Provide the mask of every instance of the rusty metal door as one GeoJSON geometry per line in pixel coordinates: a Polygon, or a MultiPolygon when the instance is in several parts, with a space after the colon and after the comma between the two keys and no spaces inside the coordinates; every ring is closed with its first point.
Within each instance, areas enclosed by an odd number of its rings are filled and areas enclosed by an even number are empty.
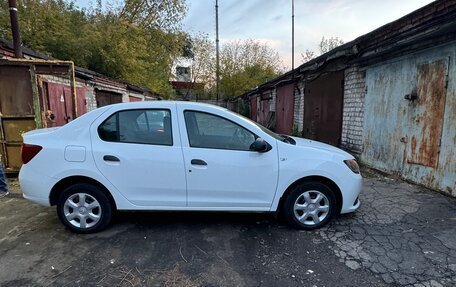
{"type": "Polygon", "coordinates": [[[418,75],[416,95],[417,100],[410,100],[409,107],[410,129],[408,137],[409,144],[407,150],[407,164],[416,164],[435,168],[438,166],[440,145],[444,117],[446,96],[446,80],[448,72],[448,61],[443,59],[434,62],[419,64],[417,71],[418,75]]]}
{"type": "MultiPolygon", "coordinates": [[[[87,112],[87,108],[86,95],[88,91],[87,87],[76,87],[77,101],[77,116],[80,116],[86,113],[87,112]]],[[[71,87],[68,87],[68,92],[70,92],[71,87]]]]}
{"type": "Polygon", "coordinates": [[[137,97],[131,96],[129,96],[129,101],[132,102],[142,101],[142,99],[137,97]]]}
{"type": "Polygon", "coordinates": [[[257,121],[257,96],[253,96],[249,98],[250,102],[250,117],[253,121],[257,121]]]}
{"type": "Polygon", "coordinates": [[[276,124],[275,131],[280,134],[291,134],[293,128],[294,112],[294,93],[293,95],[294,88],[294,84],[287,84],[289,85],[282,86],[277,88],[276,103],[276,124]]]}
{"type": "Polygon", "coordinates": [[[122,102],[122,95],[119,93],[117,93],[109,91],[96,90],[96,95],[97,107],[100,107],[108,105],[122,102]]]}
{"type": "Polygon", "coordinates": [[[50,117],[51,120],[48,123],[48,127],[60,126],[64,125],[70,121],[72,116],[72,109],[73,107],[71,97],[70,89],[61,84],[53,83],[47,83],[46,88],[47,86],[47,97],[49,105],[50,117]]]}
{"type": "Polygon", "coordinates": [[[336,146],[339,146],[341,140],[342,120],[343,96],[343,91],[344,71],[339,71],[320,76],[316,80],[306,83],[304,102],[304,112],[303,135],[306,138],[313,139],[336,146]]]}
{"type": "Polygon", "coordinates": [[[448,112],[452,113],[451,96],[455,94],[448,89],[453,89],[452,83],[448,83],[449,76],[455,74],[449,72],[450,60],[444,56],[455,54],[453,47],[425,51],[412,57],[405,57],[392,60],[383,64],[369,68],[366,72],[366,86],[368,87],[365,99],[363,152],[361,156],[362,161],[369,165],[382,170],[395,173],[411,181],[420,183],[432,188],[450,190],[455,186],[454,175],[454,122],[445,122],[449,119],[448,112]]]}
{"type": "Polygon", "coordinates": [[[269,95],[265,94],[261,95],[263,96],[260,96],[259,104],[259,108],[258,121],[259,123],[265,126],[267,126],[267,122],[270,109],[270,100],[269,95]]]}
{"type": "MultiPolygon", "coordinates": [[[[59,83],[43,82],[41,87],[43,102],[46,102],[46,121],[48,127],[62,126],[72,120],[73,103],[72,99],[71,86],[59,83]]],[[[77,101],[77,115],[79,116],[86,113],[86,87],[76,87],[77,101]]]]}
{"type": "Polygon", "coordinates": [[[19,170],[21,163],[20,150],[22,142],[22,134],[36,128],[35,116],[33,98],[31,70],[29,66],[17,65],[0,65],[0,126],[1,136],[0,134],[2,160],[7,172],[19,170]]]}

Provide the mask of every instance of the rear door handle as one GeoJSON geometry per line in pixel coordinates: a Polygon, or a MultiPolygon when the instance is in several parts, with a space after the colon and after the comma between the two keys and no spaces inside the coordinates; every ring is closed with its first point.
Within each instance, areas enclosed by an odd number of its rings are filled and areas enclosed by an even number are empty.
{"type": "Polygon", "coordinates": [[[198,159],[192,159],[191,162],[192,165],[202,165],[206,166],[207,164],[204,160],[198,159]]]}
{"type": "Polygon", "coordinates": [[[104,155],[103,158],[104,161],[115,162],[120,162],[120,159],[115,156],[111,155],[104,155]]]}

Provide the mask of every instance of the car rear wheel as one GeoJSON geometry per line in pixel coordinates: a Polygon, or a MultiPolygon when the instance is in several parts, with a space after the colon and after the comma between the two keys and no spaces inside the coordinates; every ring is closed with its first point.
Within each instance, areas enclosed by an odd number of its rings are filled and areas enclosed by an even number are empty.
{"type": "Polygon", "coordinates": [[[112,207],[106,194],[97,187],[93,185],[83,183],[79,183],[66,188],[59,197],[57,204],[57,210],[58,216],[62,223],[71,230],[77,233],[89,233],[101,231],[109,225],[112,217],[112,207]]]}
{"type": "Polygon", "coordinates": [[[329,187],[319,182],[305,182],[294,187],[287,196],[284,203],[284,214],[286,219],[289,224],[298,229],[309,230],[317,229],[327,224],[332,218],[336,212],[336,199],[334,194],[329,187]]]}

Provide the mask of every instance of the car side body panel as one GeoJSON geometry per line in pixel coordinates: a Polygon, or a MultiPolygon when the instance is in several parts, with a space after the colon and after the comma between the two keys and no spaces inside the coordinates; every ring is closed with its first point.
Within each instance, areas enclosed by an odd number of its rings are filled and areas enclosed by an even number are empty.
{"type": "MultiPolygon", "coordinates": [[[[289,186],[299,179],[309,176],[321,176],[331,179],[339,188],[343,195],[342,213],[351,212],[358,208],[360,201],[355,202],[361,189],[361,175],[353,173],[342,161],[354,157],[336,148],[317,146],[298,140],[297,146],[278,141],[263,131],[255,124],[222,108],[208,105],[184,102],[140,102],[107,106],[88,113],[60,128],[45,129],[28,132],[24,136],[24,143],[40,145],[44,147],[32,160],[21,168],[19,178],[24,197],[43,205],[50,205],[49,197],[51,189],[61,180],[71,176],[84,176],[96,180],[110,192],[119,210],[185,210],[220,211],[273,211],[277,210],[280,199],[289,186]],[[185,204],[173,204],[172,195],[159,204],[140,205],[140,193],[128,190],[128,184],[116,186],[101,172],[96,163],[96,153],[107,147],[95,146],[100,141],[96,132],[97,126],[113,112],[126,109],[146,109],[149,108],[172,108],[173,149],[176,156],[182,158],[182,169],[180,181],[176,185],[177,194],[185,194],[185,204]],[[220,115],[244,127],[262,138],[272,146],[272,150],[264,153],[245,151],[228,152],[225,158],[219,158],[219,153],[215,151],[208,151],[207,155],[209,163],[231,163],[232,174],[201,174],[188,189],[189,169],[192,173],[202,171],[189,167],[189,160],[198,155],[198,151],[191,153],[182,112],[188,108],[220,115]],[[211,187],[221,182],[225,184],[232,184],[231,189],[224,195],[222,190],[216,190],[223,193],[218,198],[211,195],[211,187]],[[242,189],[242,185],[246,185],[250,193],[244,199],[229,202],[230,198],[242,189]],[[248,158],[259,160],[254,164],[247,164],[244,168],[240,166],[239,160],[248,160],[248,158]],[[240,181],[234,184],[229,182],[237,172],[241,173],[240,181]],[[193,187],[195,199],[187,200],[188,192],[192,192],[193,187]],[[136,193],[136,199],[128,198],[130,192],[136,193]],[[232,156],[238,152],[241,157],[232,156]],[[203,180],[207,180],[207,189],[205,185],[203,180]],[[256,169],[248,174],[249,169],[256,169]],[[267,160],[259,161],[260,157],[267,160]]],[[[143,180],[143,186],[149,180],[144,173],[134,181],[143,180]]],[[[122,176],[122,172],[114,173],[117,177],[122,176]]],[[[114,145],[108,149],[115,151],[114,145]]],[[[138,153],[137,158],[142,154],[138,153]]]]}
{"type": "Polygon", "coordinates": [[[270,139],[266,140],[273,146],[271,150],[265,153],[251,151],[205,148],[191,147],[188,138],[186,123],[183,116],[185,111],[191,111],[195,110],[212,115],[217,115],[236,124],[261,137],[265,135],[256,127],[246,128],[244,122],[237,117],[229,113],[221,114],[210,106],[202,106],[191,104],[178,106],[179,125],[182,141],[182,147],[186,169],[188,201],[188,206],[206,208],[213,207],[228,208],[248,207],[260,210],[269,210],[273,198],[276,191],[278,176],[278,165],[276,139],[270,139]],[[195,165],[190,162],[196,159],[205,161],[206,165],[195,165]]]}
{"type": "Polygon", "coordinates": [[[349,155],[344,153],[336,153],[326,150],[303,146],[293,146],[282,142],[278,142],[279,154],[279,183],[275,197],[271,207],[271,211],[277,210],[280,199],[285,191],[295,182],[303,178],[317,176],[326,178],[334,182],[339,188],[343,196],[343,201],[341,213],[347,213],[356,210],[359,206],[359,201],[354,204],[360,192],[362,183],[362,178],[360,174],[356,174],[349,169],[342,160],[346,160],[349,155]]]}
{"type": "MultiPolygon", "coordinates": [[[[155,206],[176,206],[185,207],[187,202],[187,195],[184,163],[181,148],[181,144],[177,120],[176,104],[163,102],[153,108],[160,110],[170,111],[171,124],[172,146],[162,145],[103,141],[98,134],[98,128],[103,122],[106,117],[95,120],[90,127],[90,131],[92,144],[91,148],[94,161],[97,169],[103,176],[105,180],[110,182],[127,200],[137,208],[141,206],[153,208],[155,206]],[[112,162],[104,160],[104,156],[112,156],[120,160],[112,162]]],[[[125,108],[114,106],[107,114],[107,118],[125,108]]],[[[133,106],[130,110],[137,109],[133,106]]],[[[145,108],[142,104],[141,110],[145,108]]]]}

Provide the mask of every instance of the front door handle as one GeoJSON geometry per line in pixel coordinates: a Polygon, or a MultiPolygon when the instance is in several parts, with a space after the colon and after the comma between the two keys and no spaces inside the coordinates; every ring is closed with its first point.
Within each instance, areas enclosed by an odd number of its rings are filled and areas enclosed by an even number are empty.
{"type": "Polygon", "coordinates": [[[115,162],[120,162],[120,159],[118,157],[111,155],[104,155],[103,158],[104,161],[115,162]]]}
{"type": "Polygon", "coordinates": [[[192,165],[202,165],[206,166],[207,164],[204,160],[198,159],[192,159],[191,162],[192,165]]]}

